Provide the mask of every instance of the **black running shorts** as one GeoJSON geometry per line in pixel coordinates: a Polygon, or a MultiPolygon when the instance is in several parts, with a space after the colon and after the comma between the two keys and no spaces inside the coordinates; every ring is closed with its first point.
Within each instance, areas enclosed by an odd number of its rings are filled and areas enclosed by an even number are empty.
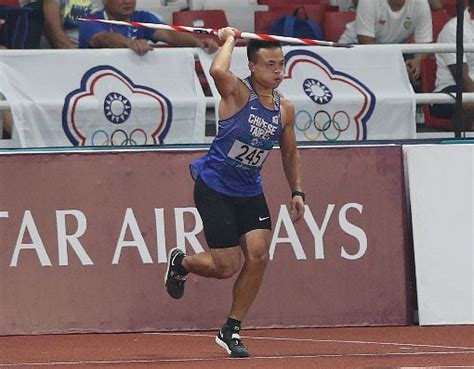
{"type": "Polygon", "coordinates": [[[203,222],[205,236],[209,248],[227,248],[239,245],[239,238],[250,231],[257,229],[267,229],[271,230],[271,222],[269,210],[263,193],[257,196],[243,197],[229,196],[218,192],[212,189],[199,177],[196,180],[194,190],[194,200],[203,222]]]}

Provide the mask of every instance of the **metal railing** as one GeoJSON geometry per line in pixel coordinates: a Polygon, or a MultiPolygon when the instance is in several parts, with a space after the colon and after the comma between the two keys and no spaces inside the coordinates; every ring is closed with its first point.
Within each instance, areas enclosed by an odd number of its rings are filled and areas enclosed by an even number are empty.
{"type": "MultiPolygon", "coordinates": [[[[403,53],[452,53],[456,52],[456,44],[441,44],[433,43],[431,44],[395,44],[373,45],[356,45],[353,47],[376,48],[381,48],[379,49],[398,47],[401,51],[403,53]]],[[[445,93],[439,93],[435,92],[433,93],[415,93],[415,99],[417,104],[438,103],[454,104],[456,99],[452,96],[445,93]]],[[[474,93],[463,93],[463,102],[474,102],[474,93]]],[[[11,109],[8,101],[4,101],[0,101],[0,111],[7,111],[11,109]]],[[[474,52],[474,44],[464,44],[464,51],[468,53],[474,52]]],[[[210,97],[206,97],[206,105],[209,107],[214,106],[214,98],[210,97]]],[[[351,49],[346,49],[349,54],[351,49]]]]}

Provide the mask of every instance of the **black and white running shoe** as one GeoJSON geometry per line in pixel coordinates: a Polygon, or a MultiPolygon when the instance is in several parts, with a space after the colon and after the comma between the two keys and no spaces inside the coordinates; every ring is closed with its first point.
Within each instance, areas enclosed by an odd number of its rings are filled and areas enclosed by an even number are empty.
{"type": "Polygon", "coordinates": [[[220,346],[225,349],[228,354],[232,357],[238,358],[242,358],[249,357],[249,354],[242,342],[239,334],[237,333],[225,330],[220,330],[215,338],[215,342],[220,346]]]}
{"type": "Polygon", "coordinates": [[[176,299],[180,299],[184,293],[184,285],[187,278],[187,273],[183,273],[183,269],[182,266],[177,264],[177,260],[182,260],[185,256],[184,252],[178,248],[174,248],[169,251],[168,256],[168,260],[167,269],[164,280],[167,291],[170,296],[176,299]]]}

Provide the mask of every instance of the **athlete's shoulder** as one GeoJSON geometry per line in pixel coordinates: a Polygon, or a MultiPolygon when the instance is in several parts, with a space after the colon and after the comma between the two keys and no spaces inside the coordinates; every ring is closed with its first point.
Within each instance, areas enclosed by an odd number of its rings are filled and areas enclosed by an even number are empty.
{"type": "Polygon", "coordinates": [[[247,80],[248,79],[244,79],[238,78],[238,93],[236,93],[236,98],[242,103],[246,104],[248,101],[252,92],[252,89],[247,80]]]}
{"type": "Polygon", "coordinates": [[[295,115],[295,108],[293,103],[282,95],[280,95],[280,102],[281,120],[283,128],[287,126],[292,126],[294,125],[295,115]]]}
{"type": "Polygon", "coordinates": [[[294,104],[288,99],[285,96],[280,93],[280,101],[281,109],[286,110],[293,110],[294,112],[294,104]]]}
{"type": "Polygon", "coordinates": [[[251,84],[248,78],[243,79],[239,77],[236,78],[238,79],[240,88],[244,91],[248,91],[250,93],[252,90],[251,84]]]}

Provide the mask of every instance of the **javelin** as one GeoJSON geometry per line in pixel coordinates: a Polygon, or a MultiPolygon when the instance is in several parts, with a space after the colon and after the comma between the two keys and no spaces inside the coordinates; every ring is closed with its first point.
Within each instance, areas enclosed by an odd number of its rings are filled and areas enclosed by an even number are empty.
{"type": "MultiPolygon", "coordinates": [[[[141,28],[159,29],[170,30],[189,33],[213,35],[218,36],[218,29],[191,27],[187,26],[171,25],[137,22],[110,20],[86,18],[79,18],[79,21],[96,22],[126,26],[131,26],[141,28]]],[[[242,39],[253,39],[287,43],[318,46],[341,47],[352,47],[352,45],[336,43],[334,42],[309,39],[266,34],[246,32],[240,32],[235,36],[242,39]]]]}

